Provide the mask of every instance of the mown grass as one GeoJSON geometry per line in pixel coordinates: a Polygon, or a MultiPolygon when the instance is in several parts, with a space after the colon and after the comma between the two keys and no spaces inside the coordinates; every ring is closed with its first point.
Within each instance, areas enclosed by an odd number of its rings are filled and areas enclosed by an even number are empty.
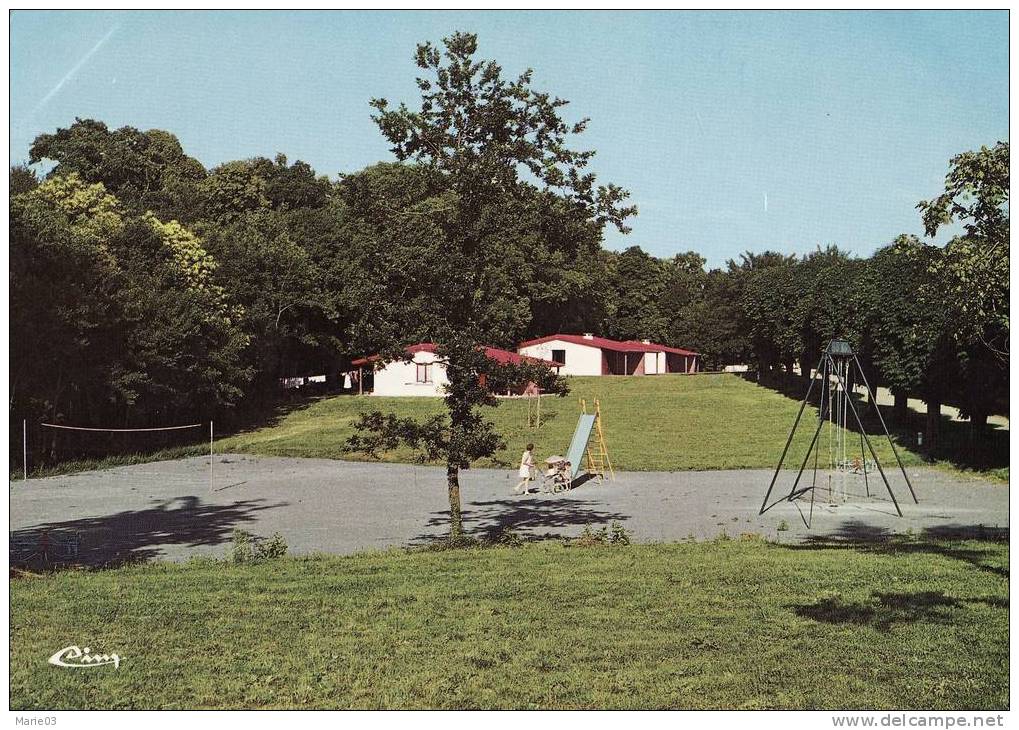
{"type": "Polygon", "coordinates": [[[11,585],[11,709],[106,708],[668,708],[991,709],[1008,707],[1008,544],[916,539],[874,544],[779,546],[756,539],[626,547],[570,547],[551,542],[513,548],[435,552],[397,552],[278,560],[256,565],[201,562],[136,566],[98,572],[66,572],[14,580],[11,585]],[[71,643],[121,655],[121,666],[77,670],[49,666],[46,658],[71,643]]]}
{"type": "MultiPolygon", "coordinates": [[[[542,428],[527,429],[527,402],[522,399],[502,399],[489,415],[509,447],[494,459],[480,461],[478,466],[499,466],[515,462],[527,442],[534,441],[539,458],[567,451],[580,412],[579,399],[600,400],[610,457],[616,469],[642,471],[771,468],[777,463],[800,402],[773,390],[728,374],[694,376],[668,375],[640,378],[570,377],[571,394],[564,398],[542,397],[542,428]]],[[[345,453],[344,446],[361,411],[376,409],[406,417],[426,418],[444,411],[439,398],[341,396],[318,400],[306,408],[288,413],[273,426],[242,433],[217,443],[217,450],[279,456],[365,459],[363,455],[345,453]]],[[[789,468],[797,468],[811,441],[817,410],[809,407],[786,461],[789,468]]],[[[891,468],[896,462],[884,437],[871,439],[882,463],[891,468]]],[[[384,461],[409,461],[415,457],[409,450],[401,449],[381,456],[384,461]]],[[[923,457],[900,445],[899,452],[906,464],[919,464],[923,457]]],[[[850,447],[860,449],[859,434],[850,433],[850,447]]],[[[827,429],[820,444],[827,454],[827,429]]],[[[1007,480],[1007,470],[992,475],[1007,480]]]]}

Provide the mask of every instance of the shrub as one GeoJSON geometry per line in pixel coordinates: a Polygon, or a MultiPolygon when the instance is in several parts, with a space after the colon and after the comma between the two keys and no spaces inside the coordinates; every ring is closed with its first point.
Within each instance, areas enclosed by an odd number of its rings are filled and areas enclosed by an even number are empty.
{"type": "Polygon", "coordinates": [[[258,537],[236,527],[233,532],[233,541],[230,553],[229,561],[236,564],[252,564],[285,557],[288,551],[288,546],[282,535],[278,531],[267,539],[258,537]]]}
{"type": "Polygon", "coordinates": [[[504,547],[523,547],[524,541],[520,534],[509,528],[504,528],[498,535],[493,542],[494,545],[504,547]]]}
{"type": "Polygon", "coordinates": [[[605,545],[622,546],[629,545],[631,541],[630,534],[619,522],[613,521],[608,527],[604,526],[597,530],[593,530],[590,525],[585,525],[581,535],[566,542],[567,545],[586,547],[605,545]]]}

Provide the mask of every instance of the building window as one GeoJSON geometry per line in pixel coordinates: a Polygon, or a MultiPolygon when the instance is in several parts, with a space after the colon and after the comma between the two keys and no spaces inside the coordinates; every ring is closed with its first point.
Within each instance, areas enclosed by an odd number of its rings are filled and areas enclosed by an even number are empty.
{"type": "Polygon", "coordinates": [[[432,383],[432,364],[418,363],[416,366],[416,381],[419,383],[432,383]]]}
{"type": "Polygon", "coordinates": [[[563,365],[567,364],[566,363],[566,349],[552,349],[552,360],[563,365]]]}

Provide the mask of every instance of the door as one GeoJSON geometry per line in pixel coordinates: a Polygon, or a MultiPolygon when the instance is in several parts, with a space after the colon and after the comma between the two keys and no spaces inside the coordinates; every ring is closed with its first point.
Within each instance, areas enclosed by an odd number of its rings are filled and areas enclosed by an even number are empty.
{"type": "Polygon", "coordinates": [[[644,371],[646,375],[657,374],[658,372],[658,357],[657,353],[651,352],[646,352],[644,355],[644,371]]]}

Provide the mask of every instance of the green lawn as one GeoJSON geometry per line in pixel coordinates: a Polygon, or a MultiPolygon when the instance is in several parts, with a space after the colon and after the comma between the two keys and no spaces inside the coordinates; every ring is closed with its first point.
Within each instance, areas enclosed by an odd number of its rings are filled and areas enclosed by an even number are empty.
{"type": "MultiPolygon", "coordinates": [[[[580,411],[579,398],[600,399],[610,456],[616,468],[626,470],[695,470],[775,467],[800,402],[733,375],[661,376],[640,378],[580,377],[570,378],[571,394],[565,398],[543,397],[541,429],[526,429],[527,402],[521,399],[503,399],[490,415],[509,447],[499,458],[514,464],[527,441],[535,442],[539,458],[567,450],[580,411]]],[[[440,398],[342,396],[318,400],[281,418],[277,424],[219,441],[217,450],[267,455],[338,458],[364,458],[343,453],[343,444],[353,432],[353,424],[360,412],[374,408],[404,416],[427,417],[443,411],[440,398]]],[[[809,408],[786,463],[796,469],[810,442],[817,409],[809,408]]],[[[884,467],[896,466],[886,439],[872,439],[884,467]]],[[[396,451],[383,457],[388,461],[406,461],[412,458],[410,451],[396,451]]],[[[900,453],[907,464],[919,464],[920,456],[900,447],[900,453]]],[[[859,445],[859,434],[852,434],[851,444],[859,445]]],[[[821,445],[827,454],[827,431],[821,445]]],[[[1007,468],[997,476],[1007,478],[1007,468]]],[[[494,462],[486,461],[478,465],[491,466],[494,462]]]]}
{"type": "Polygon", "coordinates": [[[554,541],[513,548],[284,559],[250,567],[211,562],[148,565],[93,572],[71,571],[11,581],[11,709],[316,707],[321,708],[804,708],[991,709],[1008,707],[1008,547],[1000,542],[930,542],[917,538],[886,544],[779,546],[755,539],[621,547],[568,547],[554,541]],[[122,666],[64,670],[47,664],[47,657],[71,643],[121,655],[122,666]]]}

